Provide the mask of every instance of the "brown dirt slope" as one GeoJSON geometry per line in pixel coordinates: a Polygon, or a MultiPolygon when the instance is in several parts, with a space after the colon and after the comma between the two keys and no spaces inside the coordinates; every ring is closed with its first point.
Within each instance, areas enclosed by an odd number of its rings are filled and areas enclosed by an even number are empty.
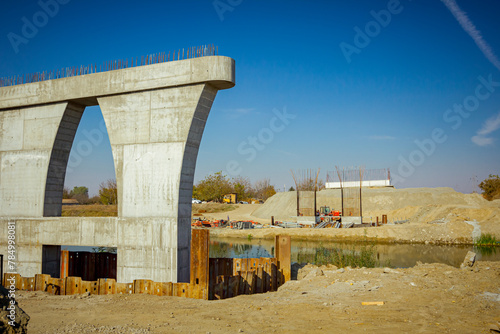
{"type": "MultiPolygon", "coordinates": [[[[465,194],[459,193],[450,188],[413,188],[405,189],[383,188],[368,188],[363,190],[363,211],[364,221],[375,220],[383,214],[387,214],[389,221],[404,219],[410,219],[410,224],[390,226],[368,230],[368,236],[373,237],[377,236],[383,240],[393,240],[398,239],[405,242],[442,242],[449,243],[472,242],[473,236],[482,233],[491,233],[500,238],[500,200],[488,201],[477,194],[465,194]],[[474,230],[474,222],[477,222],[474,230]]],[[[293,221],[292,216],[296,215],[296,192],[282,192],[272,197],[263,205],[251,214],[256,217],[263,218],[274,216],[277,220],[293,221]]],[[[317,203],[318,207],[326,205],[337,209],[341,207],[340,190],[329,190],[318,191],[317,203]]],[[[340,235],[342,237],[361,234],[355,229],[346,231],[325,231],[324,234],[340,235]]]]}

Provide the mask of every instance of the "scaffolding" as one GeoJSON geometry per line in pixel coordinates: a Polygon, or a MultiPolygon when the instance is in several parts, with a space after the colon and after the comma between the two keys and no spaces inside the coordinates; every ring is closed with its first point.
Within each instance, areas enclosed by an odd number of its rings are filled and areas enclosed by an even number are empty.
{"type": "Polygon", "coordinates": [[[315,216],[316,211],[317,201],[316,195],[318,188],[318,178],[320,170],[319,167],[316,173],[313,169],[299,170],[295,171],[291,170],[291,173],[295,183],[296,188],[297,200],[297,216],[315,216]]]}
{"type": "Polygon", "coordinates": [[[365,171],[363,167],[356,168],[354,167],[341,169],[336,166],[337,175],[340,183],[342,212],[342,221],[343,223],[348,221],[356,223],[362,223],[362,187],[364,172],[365,171]]]}

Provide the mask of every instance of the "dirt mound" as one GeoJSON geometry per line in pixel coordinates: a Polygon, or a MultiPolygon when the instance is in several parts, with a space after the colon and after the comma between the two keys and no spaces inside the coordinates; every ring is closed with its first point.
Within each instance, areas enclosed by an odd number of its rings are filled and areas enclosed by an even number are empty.
{"type": "MultiPolygon", "coordinates": [[[[362,190],[364,216],[383,211],[387,212],[409,207],[421,207],[431,205],[449,205],[475,207],[499,207],[499,203],[486,201],[478,194],[465,194],[459,193],[450,188],[410,188],[406,189],[384,188],[367,188],[362,190]]],[[[266,218],[272,215],[280,219],[287,219],[292,216],[296,216],[296,192],[281,192],[271,198],[261,207],[252,214],[260,218],[266,218]]],[[[326,189],[317,193],[317,207],[326,205],[339,210],[341,206],[341,197],[339,189],[326,189]]],[[[313,192],[304,192],[303,196],[311,197],[313,192]]]]}
{"type": "MultiPolygon", "coordinates": [[[[383,229],[368,230],[368,236],[373,235],[380,240],[410,242],[467,243],[472,243],[474,237],[483,233],[490,233],[500,237],[500,200],[488,201],[478,194],[464,194],[457,192],[450,188],[411,188],[405,189],[383,188],[367,188],[362,191],[363,205],[363,222],[376,221],[376,217],[381,218],[383,214],[387,215],[389,222],[401,220],[408,220],[410,224],[387,226],[383,229]]],[[[288,221],[296,221],[296,192],[283,192],[277,194],[269,199],[260,207],[251,214],[260,219],[273,217],[277,220],[288,221]]],[[[317,208],[326,205],[333,209],[341,210],[341,197],[339,189],[329,189],[318,192],[317,197],[317,208]]],[[[362,236],[360,231],[342,231],[333,229],[337,231],[309,232],[300,232],[300,235],[310,233],[312,238],[318,234],[351,238],[355,236],[362,236]]],[[[312,192],[304,192],[304,197],[312,198],[312,192]]]]}

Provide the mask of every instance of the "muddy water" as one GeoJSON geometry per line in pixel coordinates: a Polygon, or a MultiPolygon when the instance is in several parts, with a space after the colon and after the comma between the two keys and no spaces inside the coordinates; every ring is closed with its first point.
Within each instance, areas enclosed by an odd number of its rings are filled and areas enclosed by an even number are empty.
{"type": "MultiPolygon", "coordinates": [[[[492,261],[500,261],[500,247],[477,248],[472,246],[453,246],[433,245],[411,244],[374,244],[373,249],[380,266],[388,266],[396,268],[412,267],[419,261],[423,263],[441,263],[457,267],[459,267],[468,251],[474,251],[477,255],[477,260],[492,261]]],[[[253,239],[253,240],[240,239],[236,238],[232,239],[211,237],[210,252],[210,257],[229,257],[240,258],[263,257],[272,257],[274,253],[274,245],[272,240],[253,239]]],[[[315,252],[321,248],[329,249],[358,250],[363,246],[359,244],[330,242],[292,241],[291,249],[292,255],[292,262],[306,263],[304,262],[315,263],[315,252]]]]}

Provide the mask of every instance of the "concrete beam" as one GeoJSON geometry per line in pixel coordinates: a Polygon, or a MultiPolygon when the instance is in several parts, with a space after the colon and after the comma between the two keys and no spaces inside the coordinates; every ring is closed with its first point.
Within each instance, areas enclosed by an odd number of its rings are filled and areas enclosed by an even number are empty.
{"type": "Polygon", "coordinates": [[[144,91],[159,88],[183,86],[201,83],[207,83],[219,90],[231,88],[235,85],[235,64],[232,58],[221,56],[208,56],[202,57],[142,66],[78,76],[13,86],[0,87],[0,109],[14,108],[58,102],[64,102],[70,100],[85,106],[97,105],[97,97],[144,91]]]}

